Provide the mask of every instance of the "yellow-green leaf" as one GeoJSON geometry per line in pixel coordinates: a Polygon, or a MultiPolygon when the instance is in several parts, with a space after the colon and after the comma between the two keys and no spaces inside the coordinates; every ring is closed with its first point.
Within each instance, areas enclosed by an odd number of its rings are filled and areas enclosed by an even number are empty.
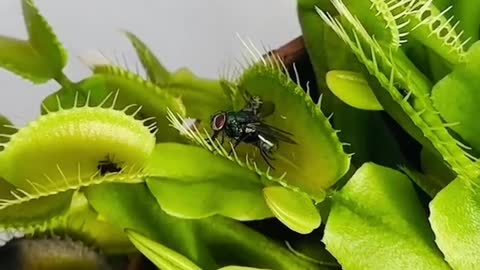
{"type": "Polygon", "coordinates": [[[340,99],[347,104],[358,109],[379,111],[384,109],[377,99],[373,91],[368,84],[368,83],[360,73],[349,71],[334,70],[328,72],[326,78],[327,84],[331,91],[340,99]]]}
{"type": "Polygon", "coordinates": [[[41,56],[41,55],[30,43],[26,41],[4,36],[0,36],[0,67],[1,67],[17,75],[34,83],[44,83],[55,77],[55,72],[49,66],[47,59],[41,56]]]}
{"type": "Polygon", "coordinates": [[[279,220],[292,230],[302,234],[308,234],[321,225],[321,218],[311,199],[303,195],[279,186],[271,186],[263,189],[266,202],[272,211],[279,220]]]}
{"type": "Polygon", "coordinates": [[[259,176],[245,168],[243,168],[228,160],[215,155],[204,149],[199,147],[174,143],[159,143],[156,147],[147,165],[146,172],[150,176],[147,181],[148,187],[157,200],[164,211],[171,215],[183,218],[203,218],[217,214],[240,220],[254,220],[268,218],[273,216],[264,200],[262,192],[263,185],[259,176]]]}
{"type": "Polygon", "coordinates": [[[439,249],[435,246],[433,233],[430,228],[425,211],[418,198],[415,190],[409,179],[398,171],[371,163],[361,166],[349,181],[333,198],[333,205],[326,224],[323,241],[326,245],[327,250],[337,259],[344,269],[358,270],[365,269],[387,270],[394,269],[450,269],[439,249]]]}
{"type": "Polygon", "coordinates": [[[170,78],[170,72],[165,68],[146,44],[137,36],[130,32],[126,31],[125,34],[132,44],[143,66],[147,73],[148,79],[154,83],[160,86],[165,86],[168,82],[170,78]]]}
{"type": "Polygon", "coordinates": [[[146,237],[143,235],[134,231],[135,230],[126,229],[127,235],[134,245],[151,261],[160,269],[165,270],[200,270],[202,269],[187,258],[171,249],[146,237]]]}
{"type": "Polygon", "coordinates": [[[480,242],[480,202],[479,204],[480,192],[478,186],[474,186],[462,179],[456,179],[445,188],[439,192],[430,204],[430,215],[429,220],[436,237],[435,241],[445,256],[445,260],[456,270],[465,270],[476,269],[480,263],[480,248],[478,243],[480,242]]]}
{"type": "Polygon", "coordinates": [[[48,60],[46,68],[48,67],[56,73],[55,75],[59,75],[67,62],[67,53],[53,31],[51,27],[43,16],[42,16],[32,0],[22,0],[23,15],[29,37],[29,41],[33,48],[44,58],[48,60]]]}

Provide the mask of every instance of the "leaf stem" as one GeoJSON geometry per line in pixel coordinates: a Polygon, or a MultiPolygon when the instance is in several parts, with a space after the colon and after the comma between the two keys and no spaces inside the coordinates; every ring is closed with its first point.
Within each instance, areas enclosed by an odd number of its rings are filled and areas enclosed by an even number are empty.
{"type": "Polygon", "coordinates": [[[61,85],[65,90],[66,91],[72,91],[75,89],[74,84],[63,72],[60,72],[54,79],[57,83],[61,85]]]}

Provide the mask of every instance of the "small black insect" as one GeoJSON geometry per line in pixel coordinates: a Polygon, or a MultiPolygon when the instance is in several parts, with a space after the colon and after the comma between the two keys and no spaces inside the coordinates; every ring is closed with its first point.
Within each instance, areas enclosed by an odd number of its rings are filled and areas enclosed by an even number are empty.
{"type": "Polygon", "coordinates": [[[210,139],[215,140],[221,133],[221,144],[224,144],[224,137],[226,136],[234,141],[233,149],[230,151],[230,155],[241,142],[253,145],[258,148],[262,157],[271,168],[274,168],[268,160],[276,160],[272,155],[277,149],[280,141],[292,144],[297,144],[291,137],[293,134],[264,123],[264,119],[274,113],[275,107],[272,102],[264,102],[259,96],[252,96],[247,93],[246,101],[247,105],[239,111],[221,111],[213,115],[211,119],[211,127],[214,132],[210,139]]]}
{"type": "Polygon", "coordinates": [[[105,159],[98,162],[97,168],[100,172],[100,175],[103,176],[110,173],[117,173],[121,171],[122,169],[117,163],[113,161],[113,156],[109,155],[107,155],[105,159]]]}

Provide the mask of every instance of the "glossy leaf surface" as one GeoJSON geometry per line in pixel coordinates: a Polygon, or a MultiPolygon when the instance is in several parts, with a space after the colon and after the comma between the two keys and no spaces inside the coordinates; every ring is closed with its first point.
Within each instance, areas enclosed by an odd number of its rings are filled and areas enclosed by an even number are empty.
{"type": "Polygon", "coordinates": [[[321,217],[311,199],[280,186],[273,186],[271,187],[266,187],[263,191],[267,204],[278,219],[291,229],[302,234],[308,234],[321,225],[321,217]]]}
{"type": "Polygon", "coordinates": [[[169,270],[201,270],[201,268],[196,265],[185,257],[178,253],[148,238],[143,235],[138,233],[133,230],[126,229],[126,232],[129,238],[136,247],[152,262],[160,269],[169,270]]]}
{"type": "Polygon", "coordinates": [[[343,188],[333,197],[333,205],[326,226],[323,241],[328,249],[336,258],[344,269],[396,269],[400,266],[406,269],[450,269],[434,242],[434,237],[427,220],[427,216],[423,209],[411,183],[406,176],[395,170],[370,163],[367,163],[360,168],[343,188]]]}
{"type": "Polygon", "coordinates": [[[430,204],[430,209],[431,213],[429,218],[431,225],[436,237],[436,242],[443,253],[447,262],[456,270],[474,269],[480,264],[479,248],[478,243],[480,240],[480,191],[478,187],[465,182],[460,179],[456,179],[440,192],[437,195],[430,204]]]}
{"type": "Polygon", "coordinates": [[[272,217],[272,213],[267,206],[262,194],[263,185],[258,175],[227,160],[212,154],[208,151],[199,147],[172,143],[158,144],[146,170],[149,177],[147,181],[149,188],[158,201],[163,210],[172,215],[184,218],[202,218],[218,214],[240,220],[252,220],[272,217]]]}

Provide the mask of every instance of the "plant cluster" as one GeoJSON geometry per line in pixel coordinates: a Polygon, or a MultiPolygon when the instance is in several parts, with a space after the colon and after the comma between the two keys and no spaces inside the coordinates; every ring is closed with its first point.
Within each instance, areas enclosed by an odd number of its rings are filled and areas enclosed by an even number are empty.
{"type": "MultiPolygon", "coordinates": [[[[106,257],[122,256],[140,252],[160,269],[221,269],[226,270],[255,269],[293,270],[324,269],[478,269],[480,234],[480,167],[476,157],[480,150],[476,120],[480,66],[479,23],[480,1],[412,0],[298,0],[297,9],[305,46],[314,74],[312,87],[302,81],[302,72],[287,65],[279,55],[260,50],[250,41],[242,41],[249,56],[237,72],[223,74],[217,79],[200,78],[186,68],[172,72],[165,68],[146,44],[131,32],[124,32],[132,44],[145,71],[145,75],[104,59],[90,61],[91,75],[77,82],[71,81],[63,71],[68,59],[68,54],[50,26],[31,0],[21,0],[28,39],[0,36],[0,66],[38,85],[55,80],[61,88],[41,102],[39,117],[24,127],[15,127],[6,118],[0,118],[0,219],[0,229],[19,234],[26,240],[64,248],[65,243],[80,241],[79,250],[99,251],[106,257]],[[225,111],[236,113],[248,106],[247,95],[274,105],[274,111],[262,120],[267,126],[291,133],[296,143],[278,142],[270,166],[259,149],[250,144],[212,136],[212,116],[225,111]]],[[[105,269],[107,263],[85,251],[77,251],[77,260],[57,258],[55,263],[68,267],[83,265],[88,269],[105,269]]]]}

